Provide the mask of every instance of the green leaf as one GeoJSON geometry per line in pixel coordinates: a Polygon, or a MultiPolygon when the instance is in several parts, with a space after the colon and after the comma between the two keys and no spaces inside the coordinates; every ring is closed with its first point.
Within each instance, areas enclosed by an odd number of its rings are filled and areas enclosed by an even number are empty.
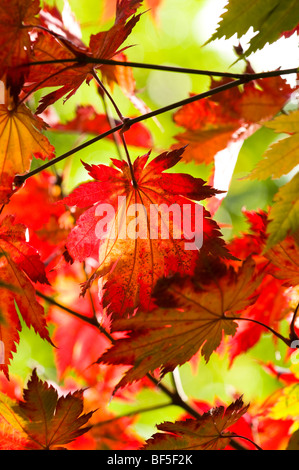
{"type": "Polygon", "coordinates": [[[288,115],[282,115],[264,125],[278,133],[288,133],[292,135],[272,145],[272,146],[265,154],[263,159],[258,164],[249,176],[251,180],[255,179],[262,180],[269,178],[278,178],[289,173],[295,166],[299,164],[299,110],[288,115]]]}
{"type": "Polygon", "coordinates": [[[284,239],[287,235],[295,232],[299,226],[299,173],[297,173],[290,182],[280,188],[274,198],[274,204],[270,212],[269,218],[270,222],[267,231],[269,235],[266,247],[267,250],[271,248],[284,239]]]}
{"type": "Polygon", "coordinates": [[[224,37],[229,38],[237,33],[239,39],[252,27],[257,34],[252,38],[249,49],[244,53],[247,56],[256,51],[263,48],[266,44],[275,42],[281,35],[284,32],[293,30],[299,22],[299,13],[297,0],[244,0],[241,2],[237,0],[229,0],[227,7],[227,11],[222,16],[223,19],[218,28],[209,41],[209,42],[224,37]]]}

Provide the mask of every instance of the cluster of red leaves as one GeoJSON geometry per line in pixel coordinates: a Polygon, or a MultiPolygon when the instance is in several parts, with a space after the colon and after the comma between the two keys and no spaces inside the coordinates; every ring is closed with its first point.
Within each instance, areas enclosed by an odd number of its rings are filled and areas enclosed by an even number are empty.
{"type": "MultiPolygon", "coordinates": [[[[201,179],[176,172],[176,166],[181,160],[210,164],[218,152],[235,142],[243,141],[265,121],[274,117],[285,105],[294,91],[281,77],[258,80],[183,107],[173,115],[175,123],[187,130],[174,138],[179,142],[170,150],[151,158],[152,136],[144,125],[138,124],[126,132],[126,144],[147,150],[133,162],[111,159],[111,165],[82,163],[92,180],[80,185],[64,198],[64,178],[44,171],[31,178],[20,188],[13,185],[15,175],[29,171],[32,158],[53,159],[55,149],[42,133],[47,127],[39,115],[60,99],[72,97],[83,83],[94,82],[99,87],[118,85],[140,111],[146,106],[137,98],[132,70],[127,67],[101,65],[97,60],[115,58],[126,62],[124,43],[141,17],[142,0],[119,0],[105,4],[105,19],[111,16],[111,4],[115,9],[114,24],[108,29],[91,36],[88,46],[83,43],[76,28],[67,27],[57,7],[40,6],[38,0],[5,0],[0,7],[1,53],[0,79],[5,83],[5,103],[0,105],[0,201],[2,205],[0,227],[0,346],[5,351],[0,366],[5,378],[0,383],[0,449],[137,449],[221,449],[228,448],[242,436],[267,448],[285,448],[295,419],[275,420],[270,414],[273,403],[250,409],[239,396],[227,409],[223,403],[194,405],[201,413],[197,419],[184,416],[180,422],[159,424],[159,431],[145,444],[129,427],[135,418],[117,418],[106,408],[113,393],[124,400],[132,400],[142,387],[152,387],[148,374],[164,375],[200,355],[208,361],[214,352],[227,352],[231,362],[257,344],[267,326],[272,331],[279,330],[283,319],[290,324],[290,340],[298,337],[290,300],[299,282],[299,255],[297,234],[289,235],[277,245],[266,251],[268,215],[264,212],[244,212],[250,226],[248,232],[226,244],[223,239],[220,228],[204,205],[222,193],[201,179]],[[18,313],[28,326],[54,347],[58,378],[67,390],[65,395],[39,379],[35,369],[22,393],[16,396],[9,383],[9,367],[20,338],[21,325],[18,313]],[[58,87],[42,98],[34,114],[26,103],[28,95],[48,87],[58,87]],[[50,301],[47,316],[41,299],[50,301]]],[[[72,121],[52,123],[51,131],[98,135],[111,128],[107,115],[98,113],[93,106],[79,106],[72,121]]],[[[285,383],[297,383],[296,375],[284,374],[285,383]]],[[[161,2],[147,0],[155,15],[161,2]]],[[[272,373],[277,373],[272,364],[263,366],[272,373]]],[[[211,82],[211,89],[228,81],[211,82]]],[[[253,71],[248,63],[246,72],[253,71]]]]}

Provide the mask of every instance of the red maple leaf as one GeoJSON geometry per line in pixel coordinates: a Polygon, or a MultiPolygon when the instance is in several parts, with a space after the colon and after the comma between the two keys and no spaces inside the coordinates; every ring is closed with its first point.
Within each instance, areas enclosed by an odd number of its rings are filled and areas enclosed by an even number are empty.
{"type": "Polygon", "coordinates": [[[159,277],[177,272],[190,273],[194,266],[197,256],[196,242],[204,245],[201,249],[226,257],[230,256],[221,237],[218,225],[210,219],[209,213],[195,202],[212,196],[218,192],[206,184],[203,180],[186,174],[164,173],[181,160],[184,149],[163,153],[148,163],[149,154],[137,158],[131,168],[125,161],[111,160],[117,168],[108,167],[104,165],[84,165],[95,181],[83,184],[64,200],[65,204],[82,208],[88,208],[79,218],[67,241],[67,249],[72,258],[82,261],[89,257],[97,259],[99,267],[84,288],[83,293],[95,278],[103,277],[105,282],[103,301],[109,312],[118,316],[132,312],[137,305],[148,309],[153,288],[159,277]],[[135,177],[132,182],[132,171],[135,177]]]}
{"type": "Polygon", "coordinates": [[[31,54],[32,42],[29,33],[31,27],[38,23],[37,15],[40,9],[40,4],[39,0],[2,0],[0,7],[0,26],[1,30],[0,45],[0,80],[5,76],[6,86],[11,89],[13,95],[16,97],[24,80],[24,76],[28,71],[16,68],[29,60],[31,54]]]}
{"type": "Polygon", "coordinates": [[[0,325],[0,338],[4,345],[4,362],[0,368],[8,377],[8,366],[13,353],[16,349],[16,345],[19,341],[19,331],[21,331],[21,326],[15,304],[16,303],[20,311],[22,317],[28,327],[33,327],[35,331],[39,334],[41,338],[45,339],[51,343],[44,316],[44,311],[41,305],[37,302],[35,294],[35,289],[32,282],[48,283],[44,266],[36,250],[27,243],[25,238],[26,226],[19,224],[15,224],[13,217],[8,216],[2,220],[0,230],[0,279],[1,285],[0,306],[1,314],[3,321],[0,325]]]}
{"type": "Polygon", "coordinates": [[[48,272],[50,271],[49,264],[50,259],[52,265],[58,257],[64,250],[65,240],[70,230],[73,226],[73,218],[69,212],[62,206],[54,203],[61,198],[61,189],[58,183],[57,177],[48,172],[44,171],[28,179],[20,191],[16,192],[12,197],[9,203],[4,209],[3,214],[10,213],[14,214],[16,222],[26,225],[31,246],[38,250],[42,261],[47,263],[48,272]]]}
{"type": "Polygon", "coordinates": [[[116,14],[114,25],[108,30],[91,35],[88,48],[83,42],[78,39],[75,42],[70,40],[70,35],[62,36],[45,31],[39,34],[37,39],[34,44],[34,55],[31,60],[36,62],[56,59],[69,61],[73,59],[74,63],[60,63],[45,65],[30,66],[30,73],[28,77],[26,91],[29,92],[40,88],[58,86],[57,90],[43,97],[37,110],[37,113],[41,113],[49,106],[65,95],[67,100],[76,92],[83,82],[89,83],[93,77],[94,70],[98,69],[102,69],[102,65],[90,64],[84,64],[84,59],[87,60],[93,57],[99,59],[111,59],[121,53],[127,47],[120,47],[130,34],[132,30],[140,18],[140,14],[135,15],[137,9],[142,2],[134,0],[118,0],[116,14]]]}
{"type": "MultiPolygon", "coordinates": [[[[189,144],[183,159],[200,163],[210,164],[218,152],[226,148],[230,143],[245,139],[260,126],[262,122],[270,119],[281,110],[290,98],[295,90],[281,77],[274,77],[263,80],[259,80],[245,84],[242,89],[237,87],[223,92],[215,96],[186,105],[179,109],[174,115],[174,121],[179,126],[185,128],[184,132],[174,136],[180,145],[189,144]]],[[[212,80],[211,89],[229,82],[226,78],[219,81],[212,80]]]]}

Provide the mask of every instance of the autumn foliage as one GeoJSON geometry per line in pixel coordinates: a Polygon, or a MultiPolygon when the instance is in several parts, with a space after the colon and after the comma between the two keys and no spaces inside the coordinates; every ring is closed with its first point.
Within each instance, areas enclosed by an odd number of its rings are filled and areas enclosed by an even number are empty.
{"type": "Polygon", "coordinates": [[[298,338],[299,272],[299,180],[298,171],[299,118],[298,103],[293,100],[299,85],[286,79],[290,76],[298,78],[298,69],[256,72],[251,65],[250,54],[283,36],[287,40],[298,32],[299,15],[296,2],[262,2],[229,2],[211,41],[236,34],[239,40],[251,27],[257,32],[246,49],[235,46],[236,61],[244,64],[241,74],[205,72],[211,79],[207,90],[195,90],[173,106],[153,111],[140,95],[129,58],[131,34],[147,15],[159,29],[159,12],[167,2],[155,0],[102,1],[102,15],[97,24],[104,24],[85,42],[67,0],[63,10],[39,0],[2,0],[0,7],[0,78],[4,89],[0,109],[0,450],[209,450],[258,449],[273,450],[298,449],[298,338]],[[229,372],[237,359],[261,348],[266,333],[274,349],[278,343],[284,346],[283,368],[268,354],[268,360],[256,358],[257,366],[275,382],[275,389],[265,399],[248,401],[243,389],[230,391],[227,403],[215,394],[211,402],[191,396],[183,397],[179,376],[180,367],[190,364],[190,382],[217,356],[229,372]],[[243,229],[235,229],[233,220],[229,238],[217,216],[228,195],[233,171],[223,177],[223,186],[219,187],[219,161],[229,167],[229,153],[237,151],[260,131],[272,132],[272,141],[259,161],[237,184],[268,181],[276,185],[270,205],[263,202],[255,210],[242,209],[243,229]],[[55,370],[50,378],[40,364],[26,365],[20,377],[13,369],[22,338],[31,328],[53,353],[55,370]],[[68,180],[71,162],[68,158],[104,139],[114,146],[114,154],[81,159],[83,179],[68,191],[68,180]],[[146,120],[170,110],[174,133],[167,149],[157,143],[146,120]],[[93,87],[94,95],[103,108],[101,113],[95,103],[75,103],[73,118],[61,120],[55,106],[74,100],[83,87],[93,87]],[[135,426],[141,413],[164,407],[164,419],[157,421],[149,439],[141,435],[135,426]],[[59,156],[55,145],[56,137],[72,134],[79,140],[59,156]],[[135,109],[131,116],[123,116],[114,94],[116,89],[135,109]],[[116,397],[121,404],[133,406],[133,412],[116,413],[110,405],[116,397]],[[137,398],[144,392],[159,398],[142,409],[137,398]],[[196,168],[208,168],[208,179],[197,176],[196,168]],[[176,419],[167,416],[170,404],[177,410],[176,419]],[[161,395],[169,400],[160,406],[161,395]]]}

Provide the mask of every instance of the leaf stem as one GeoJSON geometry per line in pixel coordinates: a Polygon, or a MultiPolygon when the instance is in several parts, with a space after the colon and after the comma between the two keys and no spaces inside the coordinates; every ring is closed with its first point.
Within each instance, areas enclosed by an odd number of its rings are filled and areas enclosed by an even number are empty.
{"type": "MultiPolygon", "coordinates": [[[[110,115],[107,103],[105,98],[106,98],[104,94],[101,94],[102,101],[104,110],[105,113],[111,129],[115,127],[116,126],[116,122],[113,116],[110,115]]],[[[123,160],[122,151],[121,153],[120,144],[120,139],[118,134],[114,133],[113,134],[113,139],[115,146],[117,152],[120,160],[123,160]]]]}
{"type": "MultiPolygon", "coordinates": [[[[233,434],[232,432],[231,437],[245,440],[249,442],[257,448],[257,450],[262,451],[264,450],[260,447],[260,446],[250,439],[241,435],[238,435],[234,433],[233,434]]],[[[224,435],[223,438],[224,438],[228,437],[224,435]]]]}
{"type": "Polygon", "coordinates": [[[229,317],[225,316],[224,319],[227,320],[245,321],[252,322],[259,325],[273,333],[276,337],[280,339],[289,347],[291,347],[291,339],[286,338],[276,331],[269,326],[257,320],[249,318],[239,317],[229,317]]]}
{"type": "Polygon", "coordinates": [[[123,133],[120,133],[120,136],[122,141],[126,156],[127,160],[130,170],[132,181],[132,183],[135,189],[139,188],[136,180],[132,163],[128,149],[126,142],[125,137],[123,133]]]}
{"type": "Polygon", "coordinates": [[[111,102],[118,116],[122,123],[124,121],[124,117],[121,112],[119,108],[111,95],[107,89],[99,78],[95,71],[96,70],[93,70],[92,75],[100,88],[104,94],[106,94],[109,99],[111,102]]]}

